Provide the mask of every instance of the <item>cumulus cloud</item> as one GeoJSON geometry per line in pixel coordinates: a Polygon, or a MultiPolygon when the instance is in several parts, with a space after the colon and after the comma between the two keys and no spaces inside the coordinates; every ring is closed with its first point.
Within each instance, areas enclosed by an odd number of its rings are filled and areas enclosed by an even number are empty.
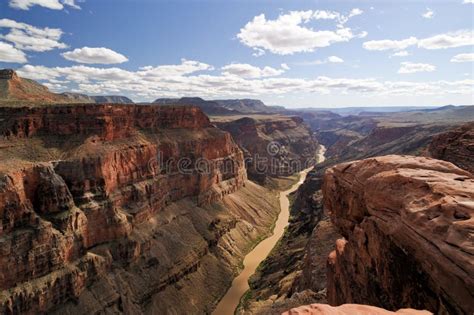
{"type": "MultiPolygon", "coordinates": [[[[234,63],[225,66],[221,68],[224,75],[235,75],[244,78],[254,78],[271,77],[278,76],[284,73],[286,69],[283,69],[283,64],[281,69],[277,69],[267,66],[263,68],[256,67],[249,64],[234,63]]],[[[289,67],[285,64],[284,64],[287,68],[289,67]]]]}
{"type": "Polygon", "coordinates": [[[153,79],[155,78],[159,79],[161,77],[177,77],[191,74],[199,71],[203,71],[214,70],[214,67],[208,64],[197,61],[181,59],[181,64],[177,65],[171,65],[149,66],[141,67],[139,72],[137,72],[141,77],[153,79]]]}
{"type": "MultiPolygon", "coordinates": [[[[311,10],[305,11],[292,11],[286,14],[281,14],[276,20],[267,20],[264,14],[257,15],[241,29],[237,36],[243,44],[254,49],[256,56],[263,55],[266,50],[276,54],[285,55],[293,54],[299,52],[311,52],[318,48],[326,47],[339,42],[346,42],[360,35],[354,35],[351,29],[343,25],[352,17],[363,13],[361,9],[354,9],[346,16],[334,11],[311,10]],[[316,30],[307,25],[310,21],[322,19],[327,20],[336,20],[338,26],[333,30],[316,30]]],[[[361,33],[363,37],[367,33],[361,33]]]]}
{"type": "Polygon", "coordinates": [[[127,57],[110,49],[102,47],[96,48],[86,47],[81,48],[77,48],[72,51],[65,52],[61,54],[65,59],[79,63],[92,64],[117,64],[122,63],[128,61],[127,57]]]}
{"type": "Polygon", "coordinates": [[[24,52],[7,43],[1,42],[0,43],[0,61],[4,62],[17,63],[25,63],[27,62],[27,58],[24,52]]]}
{"type": "Polygon", "coordinates": [[[474,0],[464,0],[463,3],[464,4],[474,4],[474,0]]]}
{"type": "Polygon", "coordinates": [[[434,11],[428,8],[427,7],[426,12],[425,11],[422,15],[422,17],[427,19],[431,19],[433,18],[435,14],[434,11]]]}
{"type": "Polygon", "coordinates": [[[416,37],[412,37],[402,40],[376,40],[368,41],[363,43],[363,48],[370,50],[380,51],[389,50],[401,50],[405,49],[410,46],[415,45],[418,41],[416,37]]]}
{"type": "Polygon", "coordinates": [[[342,63],[345,61],[341,58],[336,56],[331,56],[327,58],[328,62],[333,63],[342,63]]]}
{"type": "Polygon", "coordinates": [[[417,39],[416,36],[401,40],[375,40],[364,42],[363,47],[368,50],[382,51],[387,50],[403,50],[411,46],[417,45],[420,48],[433,50],[434,49],[442,49],[474,45],[474,30],[460,30],[436,35],[422,39],[417,39]]]}
{"type": "Polygon", "coordinates": [[[454,56],[450,61],[451,62],[459,63],[464,62],[474,62],[474,53],[462,53],[464,54],[459,54],[454,56]]]}
{"type": "Polygon", "coordinates": [[[61,42],[60,39],[63,33],[61,29],[53,28],[40,28],[24,23],[19,22],[9,19],[0,19],[0,28],[8,28],[11,30],[5,35],[0,35],[1,38],[14,44],[16,48],[23,50],[27,50],[41,52],[57,49],[67,48],[67,45],[61,42]]]}
{"type": "Polygon", "coordinates": [[[474,80],[450,81],[411,82],[403,81],[385,81],[372,78],[348,78],[320,76],[312,79],[296,78],[288,78],[281,75],[274,77],[251,77],[227,74],[225,70],[220,69],[220,73],[211,73],[214,67],[205,63],[197,61],[182,59],[179,64],[142,67],[135,71],[124,70],[116,67],[106,68],[78,65],[67,67],[48,67],[36,65],[26,65],[17,70],[19,75],[46,83],[56,92],[69,91],[90,94],[123,94],[140,101],[148,101],[161,97],[196,96],[207,98],[238,97],[261,97],[265,95],[277,96],[282,95],[307,93],[320,95],[333,93],[338,95],[343,94],[352,94],[374,96],[408,95],[408,96],[454,94],[471,95],[473,87],[474,80]]]}
{"type": "Polygon", "coordinates": [[[286,63],[282,63],[281,66],[282,69],[286,70],[290,70],[290,68],[286,63]]]}
{"type": "Polygon", "coordinates": [[[17,0],[10,0],[9,6],[16,9],[28,10],[32,7],[37,5],[43,7],[54,10],[63,10],[65,5],[72,8],[77,9],[81,8],[76,4],[74,0],[17,0]]]}
{"type": "Polygon", "coordinates": [[[442,49],[473,45],[474,45],[474,30],[459,30],[455,32],[450,32],[442,34],[437,35],[423,39],[418,42],[418,47],[429,49],[442,49]]]}
{"type": "Polygon", "coordinates": [[[436,70],[436,68],[434,65],[422,63],[402,62],[401,65],[400,69],[398,71],[399,74],[408,74],[420,72],[431,72],[436,70]]]}

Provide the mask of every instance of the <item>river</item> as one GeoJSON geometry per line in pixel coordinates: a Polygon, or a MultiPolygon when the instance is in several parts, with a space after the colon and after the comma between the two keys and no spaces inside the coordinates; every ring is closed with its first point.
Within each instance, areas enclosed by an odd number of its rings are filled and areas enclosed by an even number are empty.
{"type": "MultiPolygon", "coordinates": [[[[272,235],[259,243],[251,252],[246,255],[243,262],[244,268],[242,272],[234,279],[231,286],[224,297],[220,301],[212,315],[233,315],[244,293],[249,289],[248,280],[255,272],[258,266],[269,254],[278,241],[282,236],[288,224],[289,216],[289,200],[288,196],[293,192],[297,190],[304,181],[307,174],[312,168],[308,168],[300,172],[299,180],[287,190],[280,192],[280,212],[273,231],[272,235]]],[[[318,163],[322,163],[325,159],[324,155],[326,150],[324,146],[320,145],[318,152],[318,163]]]]}

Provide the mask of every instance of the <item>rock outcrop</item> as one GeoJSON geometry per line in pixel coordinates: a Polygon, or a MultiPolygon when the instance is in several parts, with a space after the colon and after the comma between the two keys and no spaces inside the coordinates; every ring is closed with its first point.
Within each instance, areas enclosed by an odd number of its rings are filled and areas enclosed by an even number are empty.
{"type": "Polygon", "coordinates": [[[283,315],[351,315],[359,314],[382,315],[400,314],[401,315],[428,315],[433,313],[426,311],[422,311],[411,309],[401,309],[395,312],[389,311],[376,307],[366,305],[350,304],[346,304],[339,306],[335,307],[325,304],[310,304],[312,305],[298,307],[290,310],[282,314],[283,315]]]}
{"type": "Polygon", "coordinates": [[[200,109],[208,115],[233,115],[241,113],[233,109],[229,109],[223,106],[216,101],[209,100],[205,100],[201,98],[197,97],[183,97],[181,98],[160,98],[153,101],[153,104],[160,105],[172,105],[176,106],[181,105],[191,105],[199,107],[200,109]]]}
{"type": "Polygon", "coordinates": [[[447,132],[434,136],[428,150],[429,155],[434,158],[448,161],[474,174],[474,122],[472,122],[447,132]]]}
{"type": "Polygon", "coordinates": [[[94,103],[101,104],[105,103],[122,104],[130,104],[134,101],[124,96],[117,96],[113,95],[103,96],[91,96],[84,94],[68,92],[58,94],[52,92],[45,86],[36,81],[26,78],[21,78],[13,69],[0,69],[0,105],[17,106],[24,106],[25,102],[33,104],[68,103],[94,103]]]}
{"type": "Polygon", "coordinates": [[[72,106],[0,108],[0,177],[0,314],[27,313],[104,313],[111,312],[140,313],[153,312],[198,313],[209,312],[230,283],[243,257],[257,239],[268,232],[279,208],[276,196],[264,188],[247,181],[242,153],[229,134],[212,126],[201,110],[195,107],[140,106],[134,105],[80,105],[72,106]],[[178,303],[180,299],[194,300],[194,303],[178,303]]]}
{"type": "Polygon", "coordinates": [[[244,153],[249,178],[259,183],[264,184],[269,177],[289,176],[293,174],[313,165],[315,162],[317,143],[313,137],[309,127],[306,126],[301,118],[296,116],[262,115],[258,115],[236,119],[230,119],[213,121],[219,128],[229,132],[233,137],[244,153]]]}
{"type": "Polygon", "coordinates": [[[4,103],[13,104],[18,101],[37,102],[67,102],[68,100],[63,96],[50,92],[48,88],[33,80],[19,77],[15,71],[11,69],[0,69],[0,104],[4,103]]]}
{"type": "Polygon", "coordinates": [[[474,310],[474,268],[472,257],[474,252],[472,231],[474,227],[474,179],[472,175],[448,162],[428,158],[390,155],[336,165],[326,172],[323,187],[324,203],[333,223],[345,238],[336,241],[336,250],[330,254],[328,262],[328,302],[333,305],[348,303],[370,304],[392,310],[407,307],[429,310],[438,314],[472,314],[474,310]]]}

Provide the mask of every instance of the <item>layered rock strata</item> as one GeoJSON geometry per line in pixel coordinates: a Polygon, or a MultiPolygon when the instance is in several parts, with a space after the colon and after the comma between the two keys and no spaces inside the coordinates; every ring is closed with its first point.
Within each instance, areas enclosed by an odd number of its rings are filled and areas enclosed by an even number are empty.
{"type": "Polygon", "coordinates": [[[429,310],[438,314],[472,314],[474,310],[474,267],[472,259],[474,252],[472,231],[474,227],[474,179],[472,175],[448,162],[428,158],[390,155],[348,163],[340,164],[326,171],[323,187],[325,209],[329,212],[333,223],[345,238],[336,241],[336,250],[329,255],[327,296],[330,304],[359,303],[374,305],[390,310],[406,307],[429,310]]]}
{"type": "Polygon", "coordinates": [[[434,158],[448,161],[474,174],[474,122],[469,123],[454,129],[434,136],[428,148],[429,155],[434,158]]]}
{"type": "Polygon", "coordinates": [[[310,128],[306,126],[301,118],[296,116],[289,117],[276,115],[257,115],[234,120],[228,119],[225,121],[215,121],[216,125],[220,128],[231,133],[233,137],[244,153],[249,178],[263,185],[270,177],[288,176],[296,173],[314,164],[317,147],[317,143],[313,137],[310,128]]]}
{"type": "Polygon", "coordinates": [[[242,153],[229,134],[212,126],[200,109],[186,106],[80,105],[68,106],[1,108],[0,176],[0,312],[7,314],[48,312],[53,313],[90,313],[113,312],[137,313],[160,312],[210,312],[231,281],[243,256],[257,239],[268,232],[278,210],[277,197],[265,189],[247,181],[242,153]],[[177,297],[195,301],[188,304],[178,303],[177,297]]]}

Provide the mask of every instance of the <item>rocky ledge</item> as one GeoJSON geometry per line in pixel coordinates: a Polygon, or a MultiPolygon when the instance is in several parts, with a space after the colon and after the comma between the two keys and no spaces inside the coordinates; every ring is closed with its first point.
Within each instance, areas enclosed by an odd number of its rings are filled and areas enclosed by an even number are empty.
{"type": "Polygon", "coordinates": [[[326,172],[323,186],[324,204],[334,225],[345,238],[336,241],[336,250],[330,254],[328,262],[328,285],[327,290],[328,302],[333,305],[348,303],[368,304],[394,310],[406,307],[429,310],[438,314],[472,314],[474,310],[474,267],[473,263],[474,195],[474,180],[473,175],[448,162],[421,157],[389,155],[337,165],[326,172]]]}
{"type": "Polygon", "coordinates": [[[395,312],[388,311],[380,308],[366,305],[350,304],[346,304],[339,306],[335,307],[325,304],[311,304],[311,305],[294,308],[282,314],[283,315],[350,315],[360,314],[381,315],[390,315],[394,314],[405,315],[429,315],[433,313],[426,311],[422,311],[411,309],[401,309],[395,312]]]}
{"type": "Polygon", "coordinates": [[[474,122],[472,122],[447,132],[439,134],[433,137],[432,141],[428,148],[429,155],[434,158],[448,161],[474,174],[474,122]]]}

